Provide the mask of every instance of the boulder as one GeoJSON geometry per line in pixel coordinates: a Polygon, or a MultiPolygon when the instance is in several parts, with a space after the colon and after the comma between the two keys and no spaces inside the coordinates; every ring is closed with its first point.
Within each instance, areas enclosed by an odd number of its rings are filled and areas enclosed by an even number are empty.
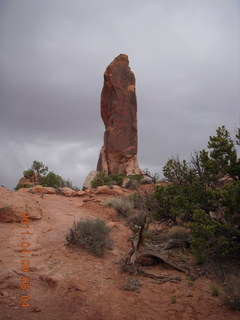
{"type": "Polygon", "coordinates": [[[107,195],[120,196],[125,195],[125,191],[119,186],[114,186],[110,187],[106,186],[100,186],[96,188],[95,193],[96,194],[103,194],[107,195]]]}
{"type": "Polygon", "coordinates": [[[138,165],[137,156],[137,103],[135,89],[135,77],[129,66],[128,56],[124,54],[120,54],[107,68],[104,74],[104,83],[101,95],[101,116],[105,126],[104,140],[104,144],[101,150],[97,166],[97,170],[109,174],[125,174],[129,175],[134,174],[140,174],[141,172],[138,165]]]}
{"type": "MultiPolygon", "coordinates": [[[[51,187],[44,187],[41,185],[37,185],[35,186],[26,190],[29,190],[27,191],[31,193],[43,195],[44,194],[56,194],[56,189],[51,187]]],[[[23,189],[19,189],[20,192],[21,191],[23,189]]]]}
{"type": "Polygon", "coordinates": [[[76,192],[76,196],[84,196],[88,193],[85,191],[80,191],[82,190],[76,192]]]}
{"type": "Polygon", "coordinates": [[[70,197],[75,196],[77,194],[76,191],[73,190],[73,189],[66,187],[62,187],[64,188],[60,188],[61,193],[65,196],[70,197]]]}
{"type": "Polygon", "coordinates": [[[96,188],[95,194],[103,194],[112,195],[113,193],[112,189],[111,189],[107,186],[100,186],[96,188]]]}

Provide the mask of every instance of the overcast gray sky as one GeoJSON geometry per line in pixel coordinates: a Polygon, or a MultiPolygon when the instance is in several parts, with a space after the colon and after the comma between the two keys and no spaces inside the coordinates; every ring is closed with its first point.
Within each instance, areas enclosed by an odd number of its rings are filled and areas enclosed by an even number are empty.
{"type": "Polygon", "coordinates": [[[205,147],[209,136],[214,134],[217,126],[225,124],[232,133],[240,121],[240,0],[55,0],[0,0],[0,183],[9,188],[15,187],[24,170],[28,169],[34,160],[42,161],[51,170],[81,187],[84,179],[88,172],[96,168],[99,152],[103,142],[104,127],[100,115],[100,96],[103,83],[103,74],[108,64],[121,52],[129,56],[130,66],[135,75],[138,106],[139,164],[142,169],[146,168],[159,173],[169,157],[179,154],[180,158],[188,158],[193,149],[199,150],[205,147]]]}

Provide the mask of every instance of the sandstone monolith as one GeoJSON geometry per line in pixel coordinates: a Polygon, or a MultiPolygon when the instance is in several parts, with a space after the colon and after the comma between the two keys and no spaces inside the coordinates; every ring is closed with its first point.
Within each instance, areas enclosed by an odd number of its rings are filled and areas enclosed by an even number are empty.
{"type": "Polygon", "coordinates": [[[104,74],[104,83],[101,95],[101,116],[105,125],[104,144],[101,149],[96,171],[106,172],[108,174],[140,174],[141,172],[138,165],[137,156],[138,141],[137,140],[137,102],[135,90],[135,77],[129,66],[128,56],[124,54],[121,54],[113,60],[107,68],[104,74]]]}

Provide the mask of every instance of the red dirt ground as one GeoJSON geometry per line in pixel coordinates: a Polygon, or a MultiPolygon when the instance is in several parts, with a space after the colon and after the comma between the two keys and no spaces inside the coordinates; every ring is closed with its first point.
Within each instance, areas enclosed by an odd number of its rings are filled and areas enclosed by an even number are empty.
{"type": "Polygon", "coordinates": [[[38,195],[29,195],[35,199],[41,199],[43,210],[43,219],[30,222],[28,241],[30,245],[30,253],[24,255],[30,261],[31,269],[28,273],[20,271],[21,263],[21,223],[0,223],[0,241],[1,245],[0,262],[0,320],[7,320],[63,320],[206,320],[240,320],[240,312],[233,312],[223,305],[221,297],[212,297],[210,287],[210,280],[205,278],[197,279],[191,287],[186,275],[175,270],[167,269],[160,265],[154,266],[154,271],[158,270],[166,274],[177,275],[182,278],[181,282],[158,284],[152,279],[136,276],[142,284],[140,292],[124,291],[121,286],[132,276],[121,271],[118,261],[131,249],[131,244],[128,240],[131,232],[122,219],[119,218],[114,210],[101,205],[101,201],[107,196],[97,195],[89,202],[82,202],[87,197],[66,197],[59,195],[44,195],[43,199],[38,195]],[[103,219],[112,229],[113,247],[102,257],[96,257],[91,255],[84,250],[67,247],[65,243],[65,236],[73,221],[87,217],[95,217],[103,219]],[[20,281],[21,277],[29,277],[31,281],[31,288],[27,290],[20,289],[20,281]],[[30,298],[29,307],[22,307],[20,298],[26,293],[30,298]],[[173,304],[171,300],[174,295],[177,303],[173,304]]]}

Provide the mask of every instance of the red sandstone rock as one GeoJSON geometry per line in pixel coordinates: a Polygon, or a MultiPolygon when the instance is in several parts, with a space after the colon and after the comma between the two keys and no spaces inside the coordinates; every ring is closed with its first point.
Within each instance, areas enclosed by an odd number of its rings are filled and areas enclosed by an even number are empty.
{"type": "Polygon", "coordinates": [[[107,186],[100,186],[96,188],[95,194],[114,195],[112,196],[121,196],[125,195],[125,190],[119,186],[113,186],[110,188],[107,186]]]}
{"type": "Polygon", "coordinates": [[[16,222],[21,221],[21,212],[29,212],[32,219],[41,219],[42,215],[42,210],[39,201],[35,200],[31,194],[15,192],[10,191],[4,188],[0,187],[0,222],[16,222]]]}
{"type": "Polygon", "coordinates": [[[84,196],[88,193],[85,191],[80,191],[82,190],[76,192],[76,196],[84,196]]]}
{"type": "Polygon", "coordinates": [[[98,171],[104,171],[108,174],[137,174],[141,173],[138,165],[137,156],[137,105],[135,89],[135,77],[129,66],[128,56],[124,54],[120,54],[107,68],[104,75],[104,84],[101,96],[101,116],[105,125],[104,144],[100,152],[97,168],[98,171]]]}
{"type": "Polygon", "coordinates": [[[37,185],[29,189],[29,192],[33,192],[35,194],[54,194],[56,193],[56,189],[51,187],[44,187],[41,185],[37,185]]]}
{"type": "Polygon", "coordinates": [[[64,188],[60,188],[61,192],[64,196],[71,197],[77,195],[76,191],[73,190],[73,189],[66,187],[62,187],[64,188]]]}

